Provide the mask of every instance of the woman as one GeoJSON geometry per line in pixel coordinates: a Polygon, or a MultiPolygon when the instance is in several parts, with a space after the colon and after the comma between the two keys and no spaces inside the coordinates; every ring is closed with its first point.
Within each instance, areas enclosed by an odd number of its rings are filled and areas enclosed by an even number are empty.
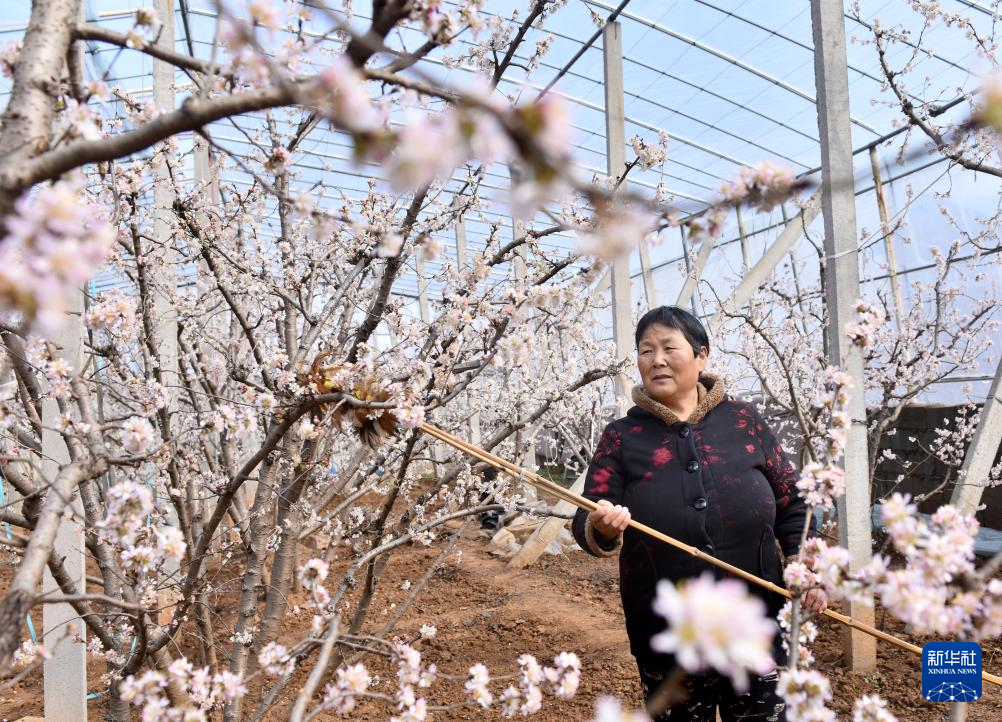
{"type": "MultiPolygon", "coordinates": [[[[720,577],[725,573],[703,561],[627,527],[631,518],[776,584],[782,584],[782,560],[776,542],[786,556],[797,554],[808,508],[795,488],[796,473],[769,427],[752,405],[726,396],[722,379],[704,372],[709,350],[708,334],[695,316],[678,307],[661,307],[646,313],[637,325],[635,337],[642,385],[633,387],[633,406],[625,417],[611,422],[605,429],[589,467],[584,492],[600,506],[590,513],[580,509],[574,519],[574,535],[581,547],[595,556],[608,556],[620,549],[620,589],[628,634],[647,700],[676,666],[672,656],[652,651],[649,640],[667,625],[652,609],[658,579],[679,581],[711,570],[720,577]]],[[[672,722],[715,720],[718,707],[723,721],[785,721],[782,699],[776,694],[776,673],[753,679],[747,694],[737,695],[726,678],[709,671],[686,679],[687,701],[656,718],[672,722]]],[[[781,597],[754,586],[774,617],[784,602],[781,597]]],[[[823,592],[814,589],[804,600],[805,607],[819,612],[826,606],[823,592]]],[[[782,663],[778,636],[772,653],[782,663]]]]}

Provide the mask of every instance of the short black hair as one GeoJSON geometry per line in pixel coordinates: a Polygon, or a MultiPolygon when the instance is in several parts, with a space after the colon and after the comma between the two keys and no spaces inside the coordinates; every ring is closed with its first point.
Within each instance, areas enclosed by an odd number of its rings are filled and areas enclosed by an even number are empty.
{"type": "Polygon", "coordinates": [[[639,341],[650,326],[657,324],[676,329],[682,333],[693,348],[694,355],[698,355],[703,349],[709,350],[709,340],[705,328],[696,316],[682,308],[675,306],[660,306],[649,311],[638,321],[635,333],[635,346],[639,349],[639,341]]]}

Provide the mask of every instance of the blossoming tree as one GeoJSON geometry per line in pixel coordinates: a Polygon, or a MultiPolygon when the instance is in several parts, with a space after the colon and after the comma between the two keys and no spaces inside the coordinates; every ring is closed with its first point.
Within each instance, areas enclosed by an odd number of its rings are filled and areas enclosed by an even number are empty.
{"type": "MultiPolygon", "coordinates": [[[[421,719],[436,706],[424,698],[437,673],[395,630],[406,604],[388,621],[369,618],[388,555],[406,544],[431,544],[451,534],[446,524],[490,508],[491,496],[514,510],[523,500],[506,479],[488,489],[462,457],[438,466],[434,479],[423,478],[436,451],[414,430],[427,416],[446,426],[462,426],[476,414],[484,447],[515,457],[542,425],[580,417],[620,365],[588,332],[598,268],[575,252],[547,253],[533,232],[512,239],[496,225],[482,248],[422,281],[453,289],[416,315],[399,289],[411,263],[434,260],[440,237],[464,216],[480,214],[482,171],[494,162],[519,166],[511,201],[516,212],[530,213],[561,187],[598,202],[609,193],[579,180],[569,165],[566,116],[556,97],[515,105],[493,90],[528,30],[555,7],[538,2],[525,19],[484,22],[475,3],[452,14],[422,2],[377,3],[368,32],[353,32],[344,14],[254,1],[241,13],[221,12],[219,55],[208,61],[180,54],[158,42],[162,19],[143,9],[125,35],[77,22],[79,2],[37,2],[22,41],[4,51],[12,91],[0,134],[4,149],[0,294],[4,301],[4,478],[23,498],[20,513],[3,510],[12,531],[5,543],[22,558],[1,603],[0,658],[28,664],[45,651],[30,643],[15,654],[45,568],[59,585],[44,601],[73,605],[107,670],[109,719],[126,719],[130,703],[167,718],[205,715],[218,706],[233,721],[266,710],[295,674],[302,674],[292,717],[305,720],[324,708],[348,712],[359,695],[373,695],[364,666],[342,664],[364,636],[369,652],[399,660],[401,685],[387,700],[403,719],[421,719]],[[187,74],[194,90],[179,108],[160,107],[83,77],[74,52],[86,40],[144,53],[187,74]],[[296,192],[303,142],[321,122],[345,132],[361,162],[380,163],[390,181],[353,200],[330,181],[296,192]],[[481,48],[506,50],[479,84],[452,88],[405,69],[461,32],[477,36],[481,48]],[[78,525],[101,577],[99,594],[79,585],[53,548],[60,524],[78,525]],[[249,113],[264,119],[245,157],[216,143],[209,123],[249,113]],[[213,169],[194,184],[181,180],[191,133],[212,150],[213,169]],[[84,350],[77,364],[66,360],[57,343],[79,323],[65,315],[82,291],[84,350]],[[297,587],[306,590],[311,617],[296,640],[278,635],[297,587]],[[69,457],[50,474],[40,469],[44,429],[53,428],[69,457]],[[238,609],[221,627],[210,611],[222,588],[232,584],[242,589],[238,609]],[[428,43],[417,55],[389,47],[391,31],[417,27],[428,43]],[[188,629],[199,637],[198,665],[175,651],[188,629]],[[462,194],[444,193],[442,181],[460,167],[470,180],[462,194]],[[84,283],[102,268],[118,288],[99,294],[84,283]],[[273,678],[260,700],[246,696],[251,674],[273,678]],[[252,177],[249,188],[221,181],[228,168],[252,177]],[[309,27],[329,27],[323,42],[313,40],[309,27]],[[267,217],[277,218],[278,239],[268,238],[267,217]],[[176,338],[176,360],[164,353],[176,338]],[[327,580],[336,562],[342,577],[327,580]]],[[[527,713],[538,709],[544,688],[569,698],[577,687],[578,659],[568,652],[545,668],[523,655],[521,683],[500,694],[502,707],[527,713]]],[[[467,685],[471,704],[490,705],[488,670],[477,664],[467,685]]],[[[558,221],[559,228],[593,226],[583,205],[558,221]]],[[[47,647],[74,643],[49,637],[47,647]]]]}
{"type": "MultiPolygon", "coordinates": [[[[291,719],[306,720],[328,710],[348,714],[364,696],[384,703],[395,720],[420,720],[457,700],[434,700],[430,690],[440,673],[418,651],[432,625],[407,638],[396,628],[422,581],[387,621],[371,613],[391,554],[408,544],[440,544],[439,565],[459,533],[454,523],[493,507],[524,508],[523,490],[506,477],[488,485],[463,458],[446,458],[416,430],[426,418],[453,429],[478,428],[483,448],[517,459],[541,428],[573,429],[596,409],[624,361],[593,335],[598,282],[608,259],[636,247],[654,230],[683,223],[662,193],[644,200],[621,187],[631,170],[664,163],[667,137],[633,139],[636,156],[619,178],[584,180],[570,161],[566,108],[554,94],[516,103],[497,88],[522,51],[531,72],[550,45],[537,31],[564,3],[538,0],[510,20],[487,13],[479,0],[448,7],[433,0],[381,0],[362,31],[349,21],[351,9],[271,2],[219,3],[217,39],[210,58],[180,53],[163,39],[165,19],[144,8],[126,34],[79,21],[81,0],[36,0],[24,38],[4,49],[2,63],[12,88],[0,125],[0,310],[3,314],[0,415],[4,479],[22,498],[1,511],[12,532],[2,541],[20,560],[0,603],[0,664],[35,665],[46,650],[22,641],[24,615],[38,603],[72,605],[106,671],[108,719],[127,720],[134,705],[149,719],[260,718],[285,688],[295,690],[291,719]],[[78,49],[87,41],[142,55],[184,76],[190,90],[179,107],[161,106],[84,75],[78,49]],[[526,225],[514,234],[496,220],[481,248],[422,273],[467,216],[488,218],[487,169],[506,166],[511,184],[505,207],[526,225]],[[310,134],[323,125],[342,133],[359,168],[379,168],[363,194],[348,194],[333,176],[304,183],[310,134]],[[54,548],[61,525],[78,527],[97,576],[76,580],[54,548]],[[424,71],[421,59],[442,47],[476,71],[476,81],[450,84],[424,71]],[[376,690],[358,651],[393,660],[398,682],[389,694],[376,690]],[[251,116],[259,123],[238,126],[249,150],[239,154],[215,135],[213,123],[251,116]],[[579,234],[579,247],[560,250],[545,240],[565,229],[579,234]],[[221,617],[214,611],[225,588],[239,588],[237,607],[221,617]],[[99,293],[86,282],[101,271],[115,289],[99,293]],[[422,36],[417,50],[397,42],[403,30],[422,36]],[[78,359],[64,353],[70,335],[84,341],[78,359]],[[185,177],[191,151],[203,168],[194,180],[185,177]],[[58,591],[37,592],[46,569],[58,591]],[[418,309],[407,295],[413,277],[419,279],[418,309]],[[459,193],[444,181],[457,173],[464,181],[459,193]],[[250,180],[243,184],[225,180],[231,170],[250,180]],[[300,621],[292,636],[282,624],[300,621]]],[[[518,681],[501,691],[482,663],[471,664],[462,703],[527,715],[539,709],[545,692],[566,700],[578,687],[579,659],[567,651],[545,666],[528,654],[517,657],[518,681]]],[[[695,240],[712,238],[731,203],[771,209],[799,187],[791,171],[765,164],[742,171],[705,215],[684,221],[695,240]]],[[[741,607],[755,636],[738,649],[680,649],[680,658],[741,677],[762,668],[763,623],[752,605],[741,607]]],[[[838,411],[815,412],[810,378],[821,357],[804,346],[801,385],[787,384],[810,443],[837,436],[838,411]]],[[[804,565],[791,585],[849,587],[835,550],[817,550],[836,570],[804,565]]],[[[987,312],[948,320],[953,338],[968,341],[957,369],[984,351],[975,337],[988,323],[987,312]]],[[[839,490],[835,473],[821,461],[825,440],[806,483],[823,503],[839,490]]],[[[665,589],[661,605],[667,618],[686,625],[691,605],[681,593],[665,589]]],[[[927,379],[903,350],[893,377],[913,391],[927,379]]],[[[875,309],[857,334],[881,348],[875,309]]],[[[960,535],[965,524],[946,514],[933,522],[960,535]]],[[[928,318],[918,316],[899,333],[920,334],[928,318]]],[[[935,291],[942,310],[955,298],[943,286],[935,291]]],[[[806,323],[802,305],[788,305],[789,319],[806,323]]],[[[708,594],[707,583],[694,582],[688,595],[708,594]]],[[[786,388],[763,373],[762,388],[786,388]]],[[[895,584],[886,568],[873,579],[895,584]]],[[[74,644],[67,636],[45,646],[74,644]]]]}

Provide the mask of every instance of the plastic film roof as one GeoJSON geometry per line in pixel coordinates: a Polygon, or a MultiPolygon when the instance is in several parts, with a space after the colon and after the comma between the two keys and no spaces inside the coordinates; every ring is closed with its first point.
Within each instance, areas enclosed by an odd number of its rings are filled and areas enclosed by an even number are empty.
{"type": "MultiPolygon", "coordinates": [[[[721,184],[744,166],[766,160],[784,164],[818,182],[820,162],[810,4],[807,0],[630,0],[621,12],[626,140],[637,134],[650,142],[663,130],[671,139],[664,167],[631,172],[630,189],[649,194],[662,182],[682,214],[703,210],[721,184]]],[[[548,19],[544,30],[531,30],[497,89],[511,97],[533,98],[546,89],[565,98],[572,113],[574,157],[584,175],[607,173],[602,35],[581,52],[599,29],[592,17],[607,18],[619,4],[618,0],[571,0],[548,19]],[[527,64],[537,42],[551,36],[553,44],[530,73],[527,64]]],[[[961,224],[998,211],[998,182],[950,166],[937,155],[922,155],[899,165],[894,140],[878,145],[891,212],[902,223],[897,268],[906,284],[930,271],[929,245],[948,246],[956,231],[945,222],[938,208],[945,204],[961,224]],[[933,195],[948,186],[954,194],[946,201],[933,195]],[[917,198],[905,203],[909,183],[917,198]]],[[[883,27],[901,24],[919,37],[923,17],[901,0],[868,0],[860,3],[860,20],[846,15],[852,144],[856,150],[857,213],[859,229],[879,229],[867,146],[896,131],[902,117],[883,81],[869,26],[878,18],[883,27]]],[[[918,98],[945,104],[980,87],[986,67],[962,32],[938,22],[923,32],[921,52],[899,43],[887,57],[894,66],[915,55],[910,82],[918,98]]],[[[293,189],[311,189],[318,181],[351,197],[361,197],[380,167],[353,165],[349,140],[322,124],[311,132],[294,159],[299,177],[293,189]]],[[[769,214],[743,213],[741,233],[733,215],[704,276],[713,287],[724,290],[738,281],[745,260],[753,264],[795,211],[790,204],[769,214]]],[[[152,92],[152,60],[136,52],[89,42],[86,59],[88,73],[134,92],[152,92]]],[[[216,3],[208,0],[175,0],[176,50],[208,59],[216,36],[216,3]]],[[[506,167],[496,164],[485,171],[481,188],[491,208],[465,220],[470,251],[482,246],[492,222],[512,228],[505,201],[509,181],[506,167]]],[[[650,251],[658,303],[673,302],[685,278],[682,234],[671,228],[650,251]]],[[[264,115],[251,115],[214,124],[207,129],[214,142],[236,156],[260,157],[254,146],[264,127],[264,115]]],[[[434,51],[417,69],[449,84],[469,81],[469,67],[449,67],[448,60],[475,45],[477,39],[465,32],[453,46],[434,51]]],[[[151,4],[134,0],[85,0],[87,20],[125,33],[131,26],[134,10],[151,4]]],[[[861,274],[865,284],[887,285],[883,244],[863,235],[861,274]]],[[[990,34],[995,18],[987,0],[943,0],[944,9],[966,14],[978,32],[990,34]]],[[[31,6],[22,0],[8,4],[7,21],[0,26],[0,43],[17,38],[23,31],[31,6]]],[[[425,266],[429,276],[454,259],[454,240],[448,231],[442,239],[443,255],[425,266]]],[[[392,33],[388,44],[413,50],[426,39],[417,30],[392,33]]],[[[527,2],[485,2],[485,12],[509,17],[516,9],[525,17],[527,2]]],[[[539,241],[542,248],[563,252],[575,246],[570,233],[557,233],[539,241]]],[[[443,195],[462,191],[472,168],[459,168],[444,182],[443,195]]],[[[355,1],[353,26],[366,28],[372,4],[355,1]]],[[[401,295],[417,297],[418,278],[410,273],[395,288],[401,295]]],[[[222,182],[239,186],[252,180],[239,170],[227,169],[222,182]]],[[[639,260],[634,253],[634,299],[642,304],[639,260]]],[[[184,73],[176,73],[178,104],[188,92],[184,73]]],[[[276,113],[281,128],[291,133],[297,118],[276,113]]],[[[986,392],[989,369],[969,380],[986,392]]],[[[806,259],[815,252],[802,242],[793,255],[806,259]]],[[[951,113],[958,119],[970,110],[970,104],[962,101],[951,113]]],[[[529,227],[543,228],[553,224],[542,214],[529,227]]],[[[442,292],[431,279],[427,287],[432,300],[442,292]]],[[[340,199],[331,194],[325,202],[337,206],[340,199]]],[[[811,229],[820,240],[820,221],[811,229]]]]}

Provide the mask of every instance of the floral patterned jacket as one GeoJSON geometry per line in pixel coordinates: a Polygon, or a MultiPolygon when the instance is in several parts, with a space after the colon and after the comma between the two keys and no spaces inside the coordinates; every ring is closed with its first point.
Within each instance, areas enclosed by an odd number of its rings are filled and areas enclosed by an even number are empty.
{"type": "MultiPolygon", "coordinates": [[[[584,495],[591,500],[603,499],[628,507],[633,519],[761,577],[782,586],[782,553],[788,556],[797,553],[808,509],[795,486],[797,475],[771,429],[751,404],[726,397],[723,380],[708,373],[700,376],[698,407],[686,422],[680,422],[669,409],[648,396],[641,385],[633,389],[634,407],[606,427],[587,471],[584,495]]],[[[630,528],[609,547],[599,543],[583,509],[578,511],[573,522],[573,534],[581,547],[595,556],[613,555],[620,545],[620,591],[632,653],[642,662],[671,670],[675,660],[650,649],[650,638],[665,628],[665,622],[652,609],[657,581],[665,579],[675,582],[711,571],[718,577],[726,573],[682,551],[630,528]]],[[[776,614],[784,601],[777,595],[755,586],[751,590],[765,601],[771,614],[776,614]]]]}

